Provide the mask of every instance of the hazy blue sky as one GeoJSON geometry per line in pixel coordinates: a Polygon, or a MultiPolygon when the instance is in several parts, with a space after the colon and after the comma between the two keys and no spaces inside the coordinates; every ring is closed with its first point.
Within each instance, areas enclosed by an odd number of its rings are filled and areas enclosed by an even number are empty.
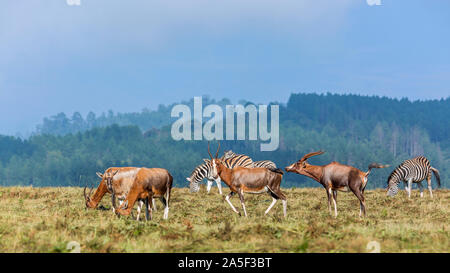
{"type": "Polygon", "coordinates": [[[0,7],[0,134],[12,134],[29,131],[45,117],[63,111],[70,115],[77,110],[84,115],[91,110],[97,113],[111,109],[122,112],[139,111],[144,107],[154,109],[157,105],[188,99],[196,95],[207,94],[214,98],[247,99],[255,102],[286,101],[292,92],[318,92],[351,93],[420,99],[434,99],[450,96],[450,1],[381,0],[381,5],[369,6],[365,0],[276,0],[163,0],[159,1],[117,0],[81,0],[81,6],[69,6],[65,0],[2,0],[0,7]]]}

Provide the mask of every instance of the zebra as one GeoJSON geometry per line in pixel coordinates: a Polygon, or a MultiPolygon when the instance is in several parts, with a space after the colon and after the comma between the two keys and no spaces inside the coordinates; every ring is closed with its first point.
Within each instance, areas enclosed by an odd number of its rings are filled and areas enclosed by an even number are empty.
{"type": "Polygon", "coordinates": [[[276,169],[277,167],[275,163],[269,160],[264,160],[260,161],[254,161],[253,164],[253,168],[263,168],[272,169],[276,169]]]}
{"type": "MultiPolygon", "coordinates": [[[[277,167],[275,163],[269,160],[263,160],[261,161],[254,161],[252,167],[255,168],[261,168],[276,169],[277,167]]],[[[238,156],[231,150],[227,150],[229,151],[224,152],[224,154],[221,158],[221,160],[223,160],[231,157],[238,156]]]]}
{"type": "MultiPolygon", "coordinates": [[[[186,178],[190,183],[190,192],[198,192],[199,188],[199,182],[206,178],[207,180],[207,193],[209,193],[214,181],[217,183],[218,189],[220,194],[222,195],[221,181],[220,177],[215,178],[211,175],[212,171],[212,166],[209,159],[203,159],[204,163],[196,167],[193,171],[190,176],[186,178]]],[[[224,155],[221,159],[226,167],[231,168],[231,169],[239,166],[242,167],[253,168],[253,160],[249,156],[243,155],[239,155],[232,153],[235,155],[224,155]]]]}
{"type": "Polygon", "coordinates": [[[419,156],[414,158],[406,160],[400,164],[397,168],[393,170],[388,179],[388,188],[387,195],[392,196],[396,195],[398,191],[398,185],[402,180],[405,185],[405,190],[408,194],[409,199],[411,196],[412,183],[418,183],[420,190],[420,196],[423,197],[422,181],[427,178],[428,187],[431,197],[433,197],[432,190],[431,181],[432,171],[436,178],[439,188],[440,186],[440,178],[439,171],[431,166],[430,162],[425,156],[419,156]]]}

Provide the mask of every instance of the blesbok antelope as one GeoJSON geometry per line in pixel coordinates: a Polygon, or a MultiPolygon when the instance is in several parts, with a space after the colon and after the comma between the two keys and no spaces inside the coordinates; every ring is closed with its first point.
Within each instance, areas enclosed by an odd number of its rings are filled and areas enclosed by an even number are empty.
{"type": "MultiPolygon", "coordinates": [[[[141,168],[136,167],[133,169],[129,169],[118,174],[119,170],[111,171],[107,171],[103,174],[97,172],[97,174],[100,178],[105,179],[108,191],[111,193],[112,198],[112,202],[113,212],[115,212],[115,208],[116,206],[115,201],[116,197],[119,201],[119,205],[121,205],[125,199],[127,195],[138,172],[141,168]]],[[[145,214],[146,220],[148,220],[149,212],[149,201],[146,197],[145,199],[138,199],[137,214],[136,220],[140,220],[140,214],[143,207],[145,204],[145,214]]],[[[152,197],[152,209],[156,210],[156,206],[155,201],[152,197]]]]}
{"type": "MultiPolygon", "coordinates": [[[[107,182],[108,178],[113,178],[110,176],[101,176],[102,179],[99,184],[97,188],[94,192],[92,196],[91,194],[93,189],[90,189],[89,193],[87,195],[86,192],[86,187],[85,187],[83,192],[85,200],[86,208],[96,208],[106,193],[108,193],[112,194],[111,188],[107,186],[107,182]]],[[[105,174],[115,173],[117,171],[121,171],[127,173],[134,171],[137,167],[109,167],[105,172],[105,174]]]]}
{"type": "MultiPolygon", "coordinates": [[[[164,219],[168,219],[170,195],[172,187],[173,179],[171,175],[166,169],[158,168],[140,168],[137,172],[124,201],[119,207],[114,210],[117,215],[129,215],[136,201],[140,199],[143,200],[148,199],[159,198],[164,205],[164,219]]],[[[152,219],[152,207],[146,206],[150,213],[150,219],[152,219]]]]}
{"type": "MultiPolygon", "coordinates": [[[[221,181],[220,177],[212,177],[211,172],[212,166],[209,159],[203,159],[204,163],[196,167],[189,177],[186,178],[190,185],[191,192],[197,192],[200,188],[199,184],[205,177],[207,180],[207,193],[209,193],[214,181],[216,182],[219,192],[222,196],[221,181]]],[[[239,155],[232,153],[232,155],[228,155],[225,159],[225,154],[221,159],[224,165],[231,169],[240,166],[249,168],[253,167],[253,161],[249,156],[245,155],[239,155]]]]}
{"type": "MultiPolygon", "coordinates": [[[[103,197],[107,193],[111,193],[111,198],[113,213],[115,208],[115,200],[117,196],[120,204],[122,203],[126,196],[130,188],[136,174],[139,168],[137,167],[110,167],[102,174],[98,172],[96,174],[102,179],[99,185],[92,196],[91,195],[93,189],[89,190],[89,194],[86,194],[86,186],[83,191],[87,208],[96,208],[103,197]],[[113,187],[115,193],[113,195],[113,187]]],[[[146,200],[139,200],[137,220],[139,220],[141,210],[146,200]]],[[[156,210],[155,201],[152,199],[153,208],[156,210]]],[[[147,207],[146,209],[146,215],[148,214],[147,207]]]]}
{"type": "Polygon", "coordinates": [[[230,188],[231,192],[226,196],[226,200],[234,212],[240,214],[230,201],[230,198],[237,193],[239,197],[245,215],[247,218],[247,214],[244,199],[244,193],[250,193],[255,194],[268,193],[272,196],[273,200],[272,202],[265,212],[265,216],[280,198],[283,203],[283,213],[285,218],[286,216],[287,199],[280,189],[280,185],[283,174],[283,170],[271,168],[252,168],[238,167],[231,169],[224,165],[222,159],[218,158],[217,157],[220,147],[220,142],[214,159],[210,151],[209,142],[208,145],[208,153],[211,158],[212,170],[214,177],[220,176],[221,180],[230,188]]]}
{"type": "MultiPolygon", "coordinates": [[[[204,163],[196,167],[189,177],[186,178],[189,183],[191,193],[192,192],[198,192],[200,188],[199,182],[206,178],[207,180],[207,186],[206,190],[208,194],[214,181],[216,181],[220,194],[222,195],[221,185],[221,181],[220,177],[214,178],[212,175],[212,166],[210,160],[206,159],[203,159],[204,163]]],[[[224,160],[225,154],[221,159],[225,166],[231,169],[235,167],[239,166],[247,168],[256,168],[260,167],[265,168],[271,168],[276,169],[277,167],[275,163],[271,161],[267,160],[259,161],[253,161],[247,156],[249,160],[242,161],[242,165],[236,164],[231,164],[234,162],[233,158],[227,156],[224,160]]],[[[228,154],[232,151],[227,151],[228,154]]]]}
{"type": "Polygon", "coordinates": [[[307,162],[307,159],[313,156],[319,155],[325,153],[322,151],[317,151],[305,155],[298,161],[285,168],[286,172],[292,172],[309,177],[317,181],[326,189],[328,200],[328,207],[331,214],[331,200],[334,204],[335,217],[337,217],[337,191],[343,191],[345,192],[352,191],[359,200],[360,202],[360,218],[362,213],[366,216],[365,205],[364,191],[367,184],[368,178],[372,168],[384,168],[390,165],[382,165],[375,163],[369,164],[367,172],[363,172],[356,168],[351,166],[341,164],[337,162],[333,162],[322,166],[312,165],[307,162]]]}

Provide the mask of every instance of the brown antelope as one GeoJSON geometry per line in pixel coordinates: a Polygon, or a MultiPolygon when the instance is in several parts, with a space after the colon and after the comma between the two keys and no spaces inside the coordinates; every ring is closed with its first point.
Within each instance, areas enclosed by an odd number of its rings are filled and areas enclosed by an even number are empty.
{"type": "Polygon", "coordinates": [[[286,213],[287,201],[285,196],[280,189],[280,184],[282,179],[283,171],[275,168],[252,168],[238,167],[231,169],[225,166],[221,158],[217,158],[220,147],[220,142],[215,157],[213,158],[210,152],[209,143],[208,144],[208,152],[211,159],[213,177],[220,176],[221,180],[228,185],[231,191],[225,198],[228,203],[234,212],[240,214],[230,201],[230,197],[237,193],[239,197],[245,216],[247,217],[246,207],[244,201],[244,193],[250,193],[255,194],[268,193],[272,196],[273,200],[272,202],[265,212],[265,216],[280,198],[282,200],[284,217],[286,217],[286,213]]]}
{"type": "MultiPolygon", "coordinates": [[[[84,188],[84,195],[87,208],[96,208],[103,197],[107,192],[111,194],[112,200],[113,213],[115,209],[115,198],[117,197],[121,205],[126,196],[130,188],[135,176],[137,172],[140,168],[134,167],[111,167],[106,170],[104,174],[97,172],[96,174],[102,179],[99,185],[93,195],[91,196],[92,188],[87,196],[86,192],[86,188],[84,188]]],[[[148,216],[148,207],[147,200],[139,200],[137,220],[139,220],[141,210],[144,204],[147,204],[146,211],[146,216],[148,216]]],[[[152,201],[153,207],[156,211],[156,209],[153,198],[152,201]]]]}
{"type": "Polygon", "coordinates": [[[365,205],[364,191],[367,184],[367,178],[370,173],[372,168],[384,168],[390,165],[382,165],[375,163],[369,164],[367,172],[363,172],[356,168],[351,166],[341,164],[337,162],[332,162],[324,166],[310,165],[307,161],[307,159],[313,156],[319,155],[324,153],[323,151],[319,151],[306,154],[298,161],[285,168],[286,172],[292,172],[309,177],[317,181],[326,189],[328,200],[328,206],[331,215],[331,199],[334,204],[335,217],[337,217],[337,191],[343,191],[345,192],[352,191],[360,201],[360,218],[362,213],[366,216],[365,205]]]}
{"type": "MultiPolygon", "coordinates": [[[[107,192],[112,194],[111,187],[107,185],[108,178],[112,180],[112,176],[108,175],[103,176],[103,175],[99,176],[103,179],[102,180],[101,180],[99,185],[92,195],[91,194],[93,189],[89,190],[89,194],[86,194],[86,186],[83,191],[85,200],[86,208],[96,208],[101,200],[107,192]]],[[[133,167],[109,167],[105,172],[105,174],[109,174],[114,173],[117,171],[120,171],[128,173],[133,171],[137,168],[133,167]]],[[[108,183],[110,186],[111,184],[111,180],[108,183]]],[[[96,174],[99,175],[99,173],[96,174]]]]}
{"type": "MultiPolygon", "coordinates": [[[[165,169],[159,168],[140,168],[137,172],[128,192],[124,203],[115,210],[116,215],[129,215],[136,201],[155,198],[159,198],[164,205],[165,206],[163,219],[168,219],[170,194],[172,187],[173,179],[169,172],[165,169]]],[[[147,207],[150,212],[150,219],[152,219],[152,208],[148,205],[147,207]]],[[[113,191],[115,191],[114,187],[113,191]]]]}

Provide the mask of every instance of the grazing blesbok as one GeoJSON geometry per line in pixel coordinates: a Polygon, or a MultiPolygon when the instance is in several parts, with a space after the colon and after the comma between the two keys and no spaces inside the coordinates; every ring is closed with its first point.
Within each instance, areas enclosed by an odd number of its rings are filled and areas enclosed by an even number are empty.
{"type": "Polygon", "coordinates": [[[309,177],[317,181],[326,189],[328,200],[328,207],[331,214],[331,200],[334,204],[335,217],[337,217],[337,191],[343,191],[345,192],[352,191],[360,201],[360,218],[362,213],[366,216],[364,192],[368,180],[367,178],[370,173],[372,168],[384,168],[390,165],[382,165],[375,163],[369,164],[367,172],[363,172],[356,168],[351,166],[341,164],[337,162],[333,162],[322,166],[312,165],[307,162],[307,159],[313,156],[319,155],[324,153],[323,151],[319,151],[306,154],[298,161],[285,168],[286,172],[292,172],[309,177]]]}
{"type": "MultiPolygon", "coordinates": [[[[112,202],[113,212],[115,212],[115,208],[116,206],[115,201],[116,197],[119,201],[119,205],[121,205],[125,199],[135,179],[137,174],[141,168],[136,168],[132,167],[129,169],[123,170],[119,173],[120,170],[111,171],[107,171],[103,174],[97,172],[97,174],[100,178],[105,179],[108,191],[111,193],[112,198],[112,202]]],[[[145,204],[145,214],[146,220],[148,220],[149,212],[149,200],[146,198],[142,199],[138,199],[137,214],[136,220],[139,221],[142,208],[145,204]]],[[[156,207],[153,197],[152,200],[152,208],[156,211],[156,207]]]]}
{"type": "Polygon", "coordinates": [[[224,165],[222,159],[217,158],[220,147],[220,142],[215,157],[213,158],[210,152],[209,142],[208,145],[208,153],[211,158],[212,170],[214,177],[220,176],[221,180],[230,188],[231,192],[225,198],[233,210],[240,215],[240,212],[236,210],[236,209],[230,201],[230,197],[237,193],[240,198],[240,201],[245,215],[247,218],[247,214],[244,199],[244,193],[250,193],[255,194],[268,193],[272,196],[273,200],[272,202],[265,212],[265,216],[280,198],[283,203],[283,213],[286,218],[286,213],[287,201],[285,196],[280,189],[280,184],[282,179],[283,171],[279,169],[271,168],[252,168],[238,167],[231,169],[224,165]]]}
{"type": "MultiPolygon", "coordinates": [[[[116,197],[121,205],[125,198],[130,188],[136,174],[139,168],[135,167],[111,167],[106,170],[103,175],[97,171],[97,175],[102,179],[99,185],[95,191],[93,195],[91,195],[92,189],[90,190],[89,194],[86,194],[86,187],[83,191],[87,208],[96,208],[103,197],[107,193],[111,193],[112,208],[114,213],[115,205],[115,201],[116,197]],[[113,188],[115,193],[113,195],[113,188]]],[[[141,210],[146,200],[139,200],[137,220],[139,220],[141,210]]],[[[156,207],[153,198],[152,201],[153,207],[156,211],[156,207]]],[[[146,216],[148,213],[146,207],[146,216]]]]}
{"type": "MultiPolygon", "coordinates": [[[[109,174],[120,172],[129,174],[134,171],[137,167],[109,167],[105,172],[106,175],[100,175],[101,180],[99,185],[92,195],[91,194],[93,189],[90,190],[88,194],[86,194],[86,186],[83,191],[85,200],[86,208],[96,208],[103,197],[107,193],[112,194],[111,187],[106,184],[111,185],[111,180],[107,181],[113,177],[109,174]]],[[[99,173],[96,174],[99,175],[99,173]]],[[[111,201],[114,202],[114,200],[111,201]]]]}
{"type": "MultiPolygon", "coordinates": [[[[170,195],[172,187],[173,179],[170,173],[166,169],[158,168],[140,168],[137,172],[124,201],[122,205],[115,209],[116,215],[129,215],[136,201],[141,200],[147,200],[155,198],[159,198],[164,205],[164,219],[168,219],[170,195]]],[[[150,219],[152,219],[152,207],[146,206],[150,213],[150,219]]],[[[114,187],[112,191],[115,191],[114,187]]]]}

